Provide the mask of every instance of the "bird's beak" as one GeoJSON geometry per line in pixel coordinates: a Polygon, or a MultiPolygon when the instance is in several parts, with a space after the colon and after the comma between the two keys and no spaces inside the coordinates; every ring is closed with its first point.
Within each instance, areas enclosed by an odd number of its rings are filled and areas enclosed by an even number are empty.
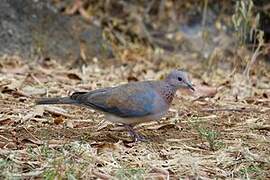
{"type": "Polygon", "coordinates": [[[195,90],[192,84],[190,83],[186,83],[189,89],[191,89],[192,91],[196,91],[195,90]]]}

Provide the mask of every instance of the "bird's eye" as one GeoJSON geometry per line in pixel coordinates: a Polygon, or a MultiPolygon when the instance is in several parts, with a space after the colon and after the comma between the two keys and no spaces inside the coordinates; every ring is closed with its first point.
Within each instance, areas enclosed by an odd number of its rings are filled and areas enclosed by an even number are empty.
{"type": "Polygon", "coordinates": [[[177,78],[179,79],[177,80],[182,81],[182,78],[180,77],[177,78]]]}

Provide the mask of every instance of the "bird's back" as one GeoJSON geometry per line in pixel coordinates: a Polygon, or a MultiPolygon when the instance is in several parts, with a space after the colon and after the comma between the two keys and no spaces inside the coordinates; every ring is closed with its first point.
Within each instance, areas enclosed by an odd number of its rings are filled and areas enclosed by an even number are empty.
{"type": "Polygon", "coordinates": [[[146,116],[163,111],[168,109],[169,104],[161,93],[163,92],[162,87],[164,86],[163,81],[146,81],[142,82],[134,82],[123,85],[117,86],[118,87],[107,88],[91,91],[87,93],[75,93],[70,97],[75,100],[80,104],[89,107],[121,117],[139,117],[146,116]]]}

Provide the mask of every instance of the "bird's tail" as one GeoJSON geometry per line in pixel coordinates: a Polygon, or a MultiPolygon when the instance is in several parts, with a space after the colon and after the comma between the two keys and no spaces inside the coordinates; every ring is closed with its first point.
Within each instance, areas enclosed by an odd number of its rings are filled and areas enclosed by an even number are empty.
{"type": "Polygon", "coordinates": [[[69,98],[71,97],[61,97],[59,98],[45,98],[37,99],[36,102],[37,105],[46,104],[75,104],[78,102],[74,99],[69,98]]]}

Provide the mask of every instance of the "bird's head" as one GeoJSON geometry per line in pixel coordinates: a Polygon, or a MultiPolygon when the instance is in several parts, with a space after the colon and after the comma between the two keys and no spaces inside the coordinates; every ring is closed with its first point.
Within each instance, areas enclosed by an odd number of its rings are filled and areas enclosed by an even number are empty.
{"type": "Polygon", "coordinates": [[[192,91],[196,91],[195,90],[193,86],[188,77],[186,72],[182,70],[174,70],[172,71],[171,71],[169,75],[166,78],[166,80],[169,84],[177,89],[182,88],[188,88],[192,90],[192,91]]]}

